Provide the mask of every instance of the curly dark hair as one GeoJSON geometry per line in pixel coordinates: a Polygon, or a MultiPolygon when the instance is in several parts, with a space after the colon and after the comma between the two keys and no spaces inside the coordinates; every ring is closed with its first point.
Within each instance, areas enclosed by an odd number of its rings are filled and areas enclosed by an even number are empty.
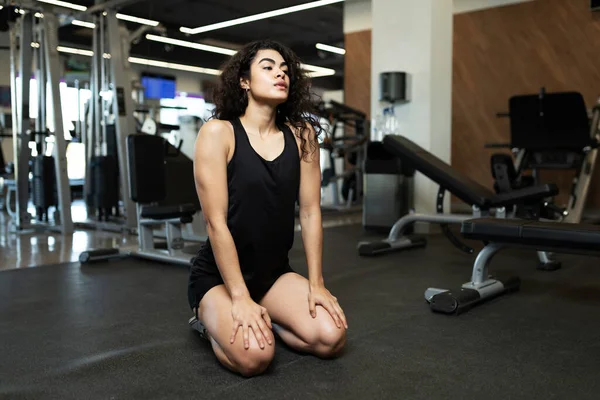
{"type": "Polygon", "coordinates": [[[232,120],[243,115],[248,105],[248,98],[240,85],[240,78],[250,79],[250,67],[259,50],[275,50],[281,55],[288,65],[288,73],[290,84],[287,100],[277,107],[276,124],[281,128],[286,122],[295,128],[295,134],[301,141],[301,148],[303,157],[307,156],[318,148],[318,143],[317,139],[322,130],[317,115],[316,102],[313,101],[311,90],[311,82],[301,67],[301,61],[297,55],[287,47],[273,40],[259,40],[247,44],[227,61],[223,66],[219,81],[213,92],[213,101],[216,106],[212,117],[224,120],[232,120]],[[306,135],[309,130],[307,123],[313,127],[315,134],[312,138],[306,135]]]}

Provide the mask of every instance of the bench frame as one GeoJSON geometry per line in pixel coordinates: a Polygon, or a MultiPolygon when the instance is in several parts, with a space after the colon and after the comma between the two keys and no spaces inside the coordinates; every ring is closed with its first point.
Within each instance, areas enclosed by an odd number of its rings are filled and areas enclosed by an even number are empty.
{"type": "MultiPolygon", "coordinates": [[[[509,193],[496,194],[452,169],[452,167],[406,138],[398,135],[389,135],[384,138],[383,143],[387,150],[401,159],[408,167],[424,174],[439,185],[436,201],[436,214],[409,213],[395,222],[386,239],[378,241],[360,241],[357,246],[359,256],[377,256],[391,252],[417,248],[426,246],[425,238],[413,235],[406,235],[407,231],[417,222],[439,224],[447,238],[457,247],[470,255],[475,251],[455,237],[450,230],[449,224],[459,224],[469,219],[494,216],[498,218],[516,217],[518,208],[530,208],[534,218],[538,218],[546,208],[545,198],[554,195],[558,192],[555,185],[545,185],[517,190],[509,193]],[[446,191],[456,195],[472,207],[472,215],[444,213],[444,199],[446,191]],[[453,188],[454,182],[461,187],[453,188]]],[[[541,268],[550,270],[559,268],[560,264],[551,259],[550,253],[538,252],[541,268]]]]}
{"type": "Polygon", "coordinates": [[[458,291],[435,288],[430,288],[425,291],[425,300],[430,303],[431,311],[456,315],[466,311],[484,301],[501,295],[519,290],[521,281],[518,277],[510,277],[505,280],[496,279],[489,274],[490,265],[494,256],[502,250],[509,248],[522,248],[536,251],[541,258],[549,252],[597,255],[596,244],[600,235],[600,228],[594,225],[575,224],[568,222],[540,221],[528,221],[516,219],[500,221],[489,218],[467,220],[462,223],[461,232],[466,239],[483,240],[486,244],[476,257],[473,267],[471,280],[463,284],[458,291]],[[556,232],[567,228],[571,231],[584,232],[586,236],[595,233],[588,241],[576,236],[578,232],[568,232],[571,239],[570,243],[564,241],[556,236],[556,232]],[[498,232],[491,227],[498,224],[503,225],[507,230],[498,232]],[[480,228],[477,232],[473,231],[473,226],[479,224],[480,228]]]}

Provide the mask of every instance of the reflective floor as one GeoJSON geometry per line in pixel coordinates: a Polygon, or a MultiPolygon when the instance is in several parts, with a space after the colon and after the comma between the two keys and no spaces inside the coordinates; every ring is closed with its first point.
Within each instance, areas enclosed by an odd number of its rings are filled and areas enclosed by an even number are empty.
{"type": "MultiPolygon", "coordinates": [[[[33,230],[16,232],[10,216],[5,212],[0,212],[0,270],[31,267],[77,261],[80,253],[88,249],[117,247],[122,249],[133,248],[137,246],[137,235],[89,228],[83,229],[76,229],[74,233],[65,235],[47,230],[33,230]]],[[[360,223],[361,219],[360,211],[355,211],[351,213],[323,214],[323,227],[327,227],[360,223]]],[[[196,242],[206,235],[201,214],[183,236],[196,242]]],[[[74,221],[83,221],[86,217],[84,205],[73,204],[72,211],[74,221]]],[[[300,229],[299,222],[295,228],[300,229]]],[[[157,232],[157,236],[161,236],[161,232],[157,232]]]]}

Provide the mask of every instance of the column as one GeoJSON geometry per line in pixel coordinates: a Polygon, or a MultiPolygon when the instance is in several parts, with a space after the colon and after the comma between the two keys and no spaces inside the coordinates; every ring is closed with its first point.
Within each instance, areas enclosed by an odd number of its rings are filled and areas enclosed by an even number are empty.
{"type": "MultiPolygon", "coordinates": [[[[395,111],[399,124],[398,134],[403,135],[450,164],[451,144],[452,88],[453,0],[372,0],[372,50],[371,73],[371,118],[375,118],[387,104],[379,102],[379,73],[391,71],[403,71],[409,74],[409,102],[395,105],[395,111]]],[[[415,177],[415,210],[420,213],[434,213],[438,186],[418,172],[415,177]]],[[[445,201],[445,210],[449,209],[450,199],[447,193],[445,201]]]]}

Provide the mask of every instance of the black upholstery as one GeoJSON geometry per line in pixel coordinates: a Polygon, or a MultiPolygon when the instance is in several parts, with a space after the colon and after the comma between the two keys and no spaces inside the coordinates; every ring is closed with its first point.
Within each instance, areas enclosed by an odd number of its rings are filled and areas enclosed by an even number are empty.
{"type": "Polygon", "coordinates": [[[596,225],[552,222],[546,222],[529,220],[486,218],[478,218],[465,221],[461,226],[461,232],[465,238],[470,239],[536,247],[541,249],[548,248],[561,248],[579,250],[591,250],[600,251],[600,226],[596,225]]]}
{"type": "Polygon", "coordinates": [[[511,97],[509,101],[511,134],[511,145],[514,147],[527,149],[531,151],[539,150],[560,149],[581,152],[583,148],[591,144],[590,130],[587,110],[583,96],[577,92],[555,92],[551,93],[520,95],[511,97]]]}
{"type": "Polygon", "coordinates": [[[420,172],[468,204],[477,206],[483,209],[495,206],[504,206],[528,202],[539,201],[549,196],[555,195],[558,191],[555,185],[544,185],[517,190],[507,193],[503,193],[498,195],[454,169],[449,165],[437,157],[406,138],[398,135],[389,135],[383,138],[383,143],[387,150],[401,159],[404,163],[420,172]]]}
{"type": "Polygon", "coordinates": [[[546,197],[553,196],[558,194],[558,188],[554,183],[527,187],[498,194],[491,198],[489,205],[493,207],[502,206],[506,206],[514,204],[525,204],[538,202],[546,197]]]}
{"type": "Polygon", "coordinates": [[[143,206],[141,209],[141,218],[147,218],[157,220],[161,220],[175,218],[187,217],[191,217],[198,209],[192,204],[181,204],[183,205],[163,206],[143,206]]]}
{"type": "Polygon", "coordinates": [[[140,134],[135,134],[127,136],[127,149],[130,179],[130,196],[134,202],[143,203],[149,203],[162,201],[166,197],[165,154],[164,139],[159,136],[140,134]]]}
{"type": "Polygon", "coordinates": [[[480,207],[486,207],[490,198],[494,196],[493,192],[455,170],[449,165],[437,157],[403,136],[395,135],[388,135],[382,140],[386,149],[400,158],[403,162],[411,165],[418,171],[422,173],[432,180],[444,187],[463,201],[471,205],[476,205],[480,207]]]}

